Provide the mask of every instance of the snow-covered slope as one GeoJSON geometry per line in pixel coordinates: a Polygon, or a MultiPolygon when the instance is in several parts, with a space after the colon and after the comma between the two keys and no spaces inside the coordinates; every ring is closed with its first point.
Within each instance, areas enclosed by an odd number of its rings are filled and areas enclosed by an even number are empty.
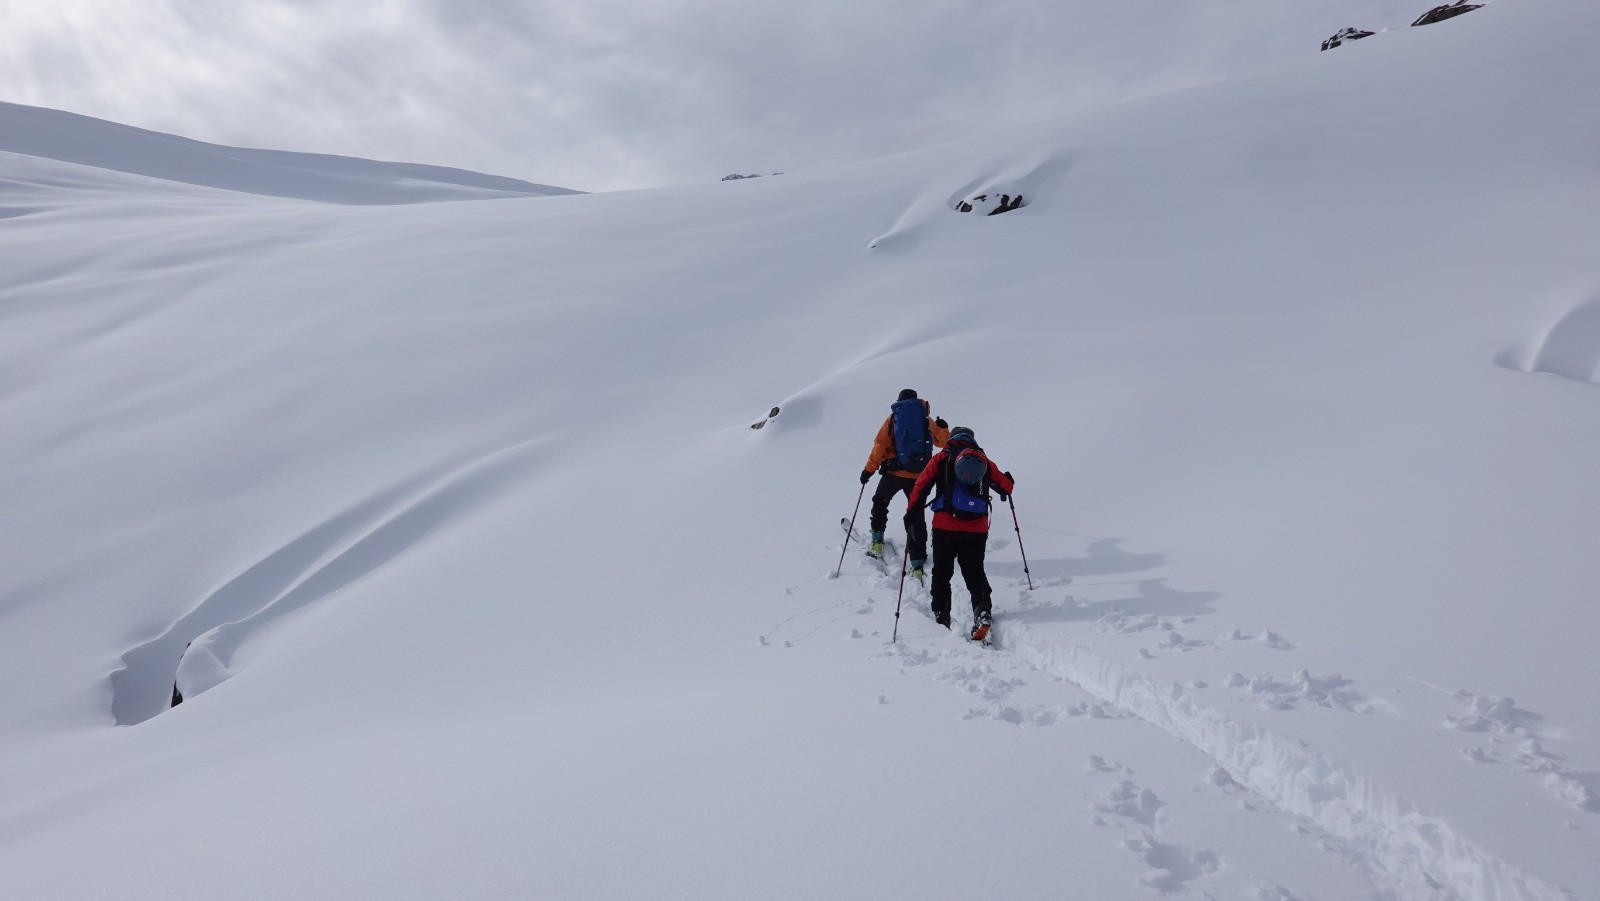
{"type": "Polygon", "coordinates": [[[347,204],[397,204],[429,201],[574,194],[571,190],[437,166],[372,161],[347,157],[218,146],[59,111],[0,102],[0,151],[182,183],[260,195],[347,204]]]}
{"type": "Polygon", "coordinates": [[[0,870],[18,898],[873,897],[1559,898],[1600,896],[1600,727],[1593,529],[1600,265],[1600,113],[1581,88],[1600,82],[1591,4],[1504,0],[1439,26],[1386,33],[1259,78],[1214,85],[836,171],[666,191],[368,208],[250,198],[143,179],[85,189],[70,163],[8,155],[0,237],[0,679],[0,870]],[[972,649],[931,624],[925,589],[911,588],[892,644],[897,581],[847,549],[842,576],[830,580],[872,435],[898,390],[912,385],[1013,472],[1028,574],[1004,508],[989,543],[1001,647],[972,649]],[[997,217],[955,212],[963,198],[1021,192],[1028,205],[997,217]],[[165,710],[175,675],[191,698],[165,710]]]}

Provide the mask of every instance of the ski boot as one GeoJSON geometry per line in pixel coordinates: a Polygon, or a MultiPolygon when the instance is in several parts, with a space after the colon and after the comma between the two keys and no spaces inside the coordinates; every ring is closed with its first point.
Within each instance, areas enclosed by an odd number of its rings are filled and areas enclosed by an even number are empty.
{"type": "Polygon", "coordinates": [[[878,558],[882,558],[884,550],[884,531],[872,531],[870,538],[870,543],[867,552],[868,556],[878,558]]]}
{"type": "Polygon", "coordinates": [[[934,610],[934,617],[936,624],[944,627],[947,629],[951,629],[951,618],[948,611],[942,611],[934,610]]]}
{"type": "Polygon", "coordinates": [[[925,585],[926,576],[924,567],[925,561],[917,559],[910,560],[910,576],[919,583],[925,585]]]}
{"type": "Polygon", "coordinates": [[[971,641],[987,642],[992,626],[992,616],[988,611],[976,614],[971,634],[971,641]]]}

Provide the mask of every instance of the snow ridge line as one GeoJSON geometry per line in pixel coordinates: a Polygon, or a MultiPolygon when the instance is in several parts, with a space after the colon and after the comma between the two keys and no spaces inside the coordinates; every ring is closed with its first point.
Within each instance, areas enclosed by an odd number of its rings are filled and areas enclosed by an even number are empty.
{"type": "Polygon", "coordinates": [[[1262,726],[1241,722],[1188,696],[1180,685],[1154,678],[1076,646],[1063,646],[1034,639],[1025,624],[1005,623],[1005,641],[1011,652],[1037,669],[1072,682],[1094,696],[1148,722],[1213,758],[1234,780],[1290,814],[1308,820],[1320,830],[1342,841],[1344,853],[1378,883],[1405,898],[1529,899],[1574,899],[1570,892],[1497,857],[1463,837],[1443,818],[1420,811],[1414,803],[1388,792],[1298,740],[1279,735],[1262,726]]]}

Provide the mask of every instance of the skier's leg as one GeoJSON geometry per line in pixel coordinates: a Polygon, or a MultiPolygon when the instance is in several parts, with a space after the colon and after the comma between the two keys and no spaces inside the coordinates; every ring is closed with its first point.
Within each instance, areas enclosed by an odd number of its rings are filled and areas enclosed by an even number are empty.
{"type": "Polygon", "coordinates": [[[932,533],[933,562],[930,592],[932,599],[932,612],[941,624],[948,625],[951,605],[951,583],[956,563],[955,533],[935,528],[932,533]]]}
{"type": "Polygon", "coordinates": [[[870,510],[869,527],[873,533],[881,534],[886,528],[890,501],[902,490],[898,484],[901,480],[887,473],[879,476],[878,484],[874,492],[870,510]]]}
{"type": "Polygon", "coordinates": [[[917,479],[906,479],[906,515],[901,519],[906,525],[906,551],[912,562],[928,559],[928,516],[922,506],[910,507],[910,489],[917,487],[917,479]]]}
{"type": "MultiPolygon", "coordinates": [[[[908,509],[903,519],[907,535],[907,549],[910,560],[919,561],[927,559],[928,537],[925,509],[920,506],[908,509]]],[[[915,484],[914,480],[908,480],[906,490],[908,499],[915,484]]]]}
{"type": "Polygon", "coordinates": [[[991,597],[992,591],[984,569],[984,560],[986,547],[987,533],[975,532],[971,533],[959,533],[961,541],[958,553],[958,559],[964,580],[971,596],[972,607],[975,619],[981,614],[990,614],[992,608],[991,597]]]}

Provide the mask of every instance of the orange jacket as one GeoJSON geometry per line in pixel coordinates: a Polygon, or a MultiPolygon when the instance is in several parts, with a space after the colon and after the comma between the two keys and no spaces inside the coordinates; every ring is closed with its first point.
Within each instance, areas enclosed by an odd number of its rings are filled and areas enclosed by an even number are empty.
{"type": "MultiPolygon", "coordinates": [[[[876,436],[864,470],[868,472],[878,472],[880,467],[898,457],[892,434],[892,416],[885,419],[876,436]]],[[[934,446],[942,448],[949,435],[948,429],[940,426],[929,416],[928,423],[934,446]]],[[[902,478],[911,479],[917,478],[917,473],[900,469],[889,469],[888,473],[902,478]]],[[[925,411],[931,411],[929,402],[923,399],[922,403],[925,411]]]]}

